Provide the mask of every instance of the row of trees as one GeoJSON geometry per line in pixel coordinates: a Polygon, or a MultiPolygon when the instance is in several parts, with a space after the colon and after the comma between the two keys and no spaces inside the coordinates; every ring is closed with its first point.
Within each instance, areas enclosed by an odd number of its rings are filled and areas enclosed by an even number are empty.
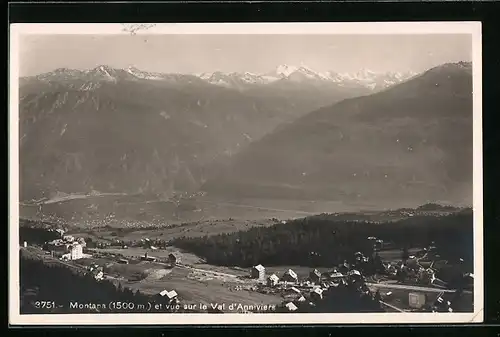
{"type": "Polygon", "coordinates": [[[19,228],[20,243],[25,241],[31,244],[36,244],[41,245],[46,242],[56,239],[60,238],[60,234],[58,232],[54,231],[41,227],[31,227],[23,226],[19,228]]]}
{"type": "Polygon", "coordinates": [[[378,223],[335,220],[334,216],[322,215],[299,219],[270,227],[255,227],[245,231],[200,237],[183,237],[172,240],[172,245],[192,252],[203,257],[211,264],[224,265],[252,266],[261,263],[267,265],[295,264],[309,266],[328,266],[352,259],[354,253],[360,251],[370,257],[373,252],[373,243],[366,238],[372,235],[393,243],[398,247],[427,247],[433,240],[439,248],[443,258],[456,259],[461,258],[471,265],[473,260],[473,223],[472,210],[441,217],[427,216],[417,216],[393,222],[378,223]]]}

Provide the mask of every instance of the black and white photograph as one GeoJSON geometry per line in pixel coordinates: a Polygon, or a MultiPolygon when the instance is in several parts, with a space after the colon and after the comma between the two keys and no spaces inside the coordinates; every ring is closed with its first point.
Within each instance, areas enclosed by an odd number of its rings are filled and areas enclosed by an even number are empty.
{"type": "Polygon", "coordinates": [[[9,141],[10,145],[9,290],[11,324],[259,324],[352,323],[432,323],[479,322],[483,320],[481,86],[481,25],[475,22],[355,23],[191,24],[11,24],[9,141]]]}

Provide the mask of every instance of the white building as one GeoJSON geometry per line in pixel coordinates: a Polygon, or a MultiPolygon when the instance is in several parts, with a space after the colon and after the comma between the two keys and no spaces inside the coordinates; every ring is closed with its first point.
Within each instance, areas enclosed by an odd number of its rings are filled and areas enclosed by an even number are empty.
{"type": "Polygon", "coordinates": [[[357,270],[352,270],[348,272],[348,276],[352,278],[360,278],[362,276],[360,272],[357,270]]]}
{"type": "Polygon", "coordinates": [[[178,295],[176,291],[174,290],[169,291],[167,294],[166,294],[169,299],[172,300],[176,298],[177,298],[178,295]]]}
{"type": "Polygon", "coordinates": [[[69,258],[70,260],[74,260],[83,259],[83,248],[81,244],[77,243],[72,245],[69,247],[69,258]]]}
{"type": "Polygon", "coordinates": [[[252,270],[252,278],[256,278],[260,280],[260,281],[264,281],[265,279],[265,267],[260,264],[258,265],[253,267],[252,270]]]}
{"type": "Polygon", "coordinates": [[[294,303],[290,302],[286,304],[285,307],[290,311],[296,311],[298,309],[296,305],[294,303]]]}
{"type": "Polygon", "coordinates": [[[284,274],[282,278],[283,281],[288,282],[292,282],[294,283],[298,281],[298,277],[297,275],[293,270],[289,269],[284,273],[284,274]]]}
{"type": "Polygon", "coordinates": [[[159,293],[159,295],[162,297],[167,299],[169,303],[173,303],[178,302],[178,295],[176,291],[174,290],[169,291],[165,290],[164,290],[159,293]]]}
{"type": "Polygon", "coordinates": [[[331,273],[329,276],[330,279],[335,280],[341,279],[345,277],[342,273],[338,272],[333,272],[335,273],[331,273]]]}
{"type": "Polygon", "coordinates": [[[276,286],[279,281],[279,277],[277,275],[273,274],[272,275],[268,277],[268,285],[271,286],[276,286]]]}
{"type": "Polygon", "coordinates": [[[317,287],[311,292],[311,298],[318,299],[320,300],[323,299],[323,290],[321,288],[317,287]]]}
{"type": "Polygon", "coordinates": [[[420,308],[425,305],[426,301],[426,297],[425,294],[421,293],[409,293],[409,306],[412,308],[420,308]]]}
{"type": "Polygon", "coordinates": [[[103,271],[98,271],[94,276],[95,279],[99,281],[103,279],[104,273],[103,275],[103,271]]]}

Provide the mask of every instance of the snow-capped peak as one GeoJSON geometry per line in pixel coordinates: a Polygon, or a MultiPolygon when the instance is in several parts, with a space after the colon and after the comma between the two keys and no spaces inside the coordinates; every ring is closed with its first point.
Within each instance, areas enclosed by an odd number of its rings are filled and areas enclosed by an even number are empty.
{"type": "Polygon", "coordinates": [[[324,80],[329,80],[330,77],[319,73],[313,70],[309,67],[303,64],[299,66],[293,66],[284,64],[277,67],[274,73],[274,75],[280,78],[287,78],[295,81],[299,81],[303,79],[324,80]]]}
{"type": "Polygon", "coordinates": [[[163,74],[158,73],[154,73],[140,70],[134,66],[128,66],[125,71],[131,75],[137,78],[144,79],[156,80],[160,80],[164,78],[163,74]]]}
{"type": "Polygon", "coordinates": [[[126,70],[127,72],[132,73],[140,72],[140,70],[134,66],[131,65],[127,67],[126,70]]]}
{"type": "Polygon", "coordinates": [[[201,73],[198,77],[212,84],[230,87],[240,88],[244,85],[249,84],[268,84],[280,80],[287,80],[295,82],[311,81],[316,82],[335,83],[342,86],[360,86],[374,90],[387,87],[401,82],[413,76],[416,73],[378,72],[363,68],[358,71],[347,73],[340,73],[332,71],[328,71],[318,72],[303,64],[296,66],[287,64],[283,64],[278,66],[271,72],[264,74],[257,74],[249,72],[240,73],[236,72],[227,72],[218,71],[211,73],[201,73]]]}
{"type": "Polygon", "coordinates": [[[207,80],[213,75],[213,73],[205,72],[198,75],[198,77],[202,79],[207,80]]]}
{"type": "Polygon", "coordinates": [[[89,73],[96,74],[96,75],[104,77],[104,79],[112,81],[116,81],[118,79],[113,75],[116,71],[112,68],[106,65],[99,65],[90,71],[89,73]]]}
{"type": "Polygon", "coordinates": [[[290,76],[293,72],[297,71],[299,68],[295,66],[290,66],[286,64],[282,64],[284,65],[279,65],[276,69],[275,73],[278,75],[280,75],[286,77],[290,76]]]}

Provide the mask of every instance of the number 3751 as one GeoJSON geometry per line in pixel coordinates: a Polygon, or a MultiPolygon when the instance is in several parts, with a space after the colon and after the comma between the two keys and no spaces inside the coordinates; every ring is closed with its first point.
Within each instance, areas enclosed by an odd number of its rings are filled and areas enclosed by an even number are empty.
{"type": "Polygon", "coordinates": [[[36,301],[33,303],[35,308],[42,309],[52,309],[56,307],[55,302],[53,301],[36,301]]]}

